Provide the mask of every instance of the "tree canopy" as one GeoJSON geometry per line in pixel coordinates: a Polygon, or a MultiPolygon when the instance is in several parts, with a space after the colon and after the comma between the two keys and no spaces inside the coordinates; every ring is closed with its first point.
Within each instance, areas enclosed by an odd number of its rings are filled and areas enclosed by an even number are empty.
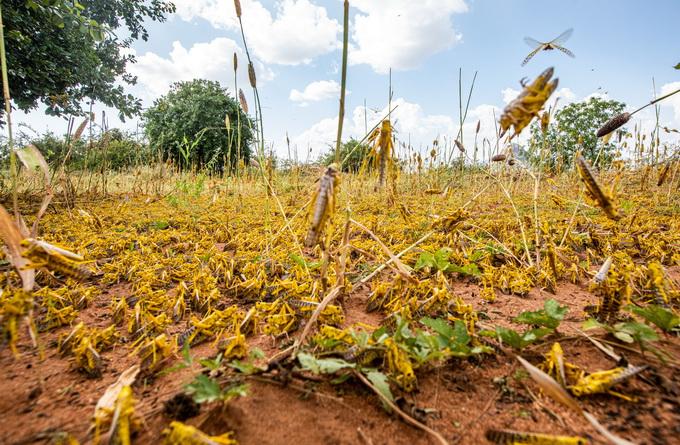
{"type": "MultiPolygon", "coordinates": [[[[340,159],[345,161],[342,166],[342,171],[356,173],[360,170],[362,164],[370,152],[370,146],[366,144],[359,144],[358,140],[351,138],[351,139],[341,144],[340,151],[340,159]]],[[[323,165],[328,165],[335,161],[335,153],[334,149],[332,149],[320,158],[323,165]]]]}
{"type": "Polygon", "coordinates": [[[189,168],[194,166],[221,169],[226,163],[234,165],[240,157],[247,163],[250,158],[250,145],[253,140],[253,122],[243,111],[239,105],[218,82],[198,79],[192,81],[175,83],[166,95],[156,100],[144,115],[146,134],[152,147],[162,151],[167,159],[171,159],[184,168],[189,168]]]}
{"type": "Polygon", "coordinates": [[[553,168],[558,165],[567,167],[572,164],[575,153],[580,150],[586,159],[593,163],[602,149],[598,162],[605,164],[609,163],[616,148],[613,143],[602,140],[597,140],[596,131],[612,117],[622,112],[625,107],[623,103],[613,100],[606,100],[593,96],[589,100],[570,104],[556,112],[545,133],[545,139],[539,122],[535,122],[531,128],[530,150],[536,158],[545,144],[547,154],[544,159],[548,167],[553,168]]]}
{"type": "Polygon", "coordinates": [[[77,1],[55,0],[2,0],[2,16],[4,24],[8,66],[8,82],[12,99],[18,108],[24,111],[35,109],[42,102],[46,107],[46,113],[51,115],[83,114],[82,104],[84,99],[90,99],[118,109],[122,119],[141,112],[141,101],[124,91],[124,85],[133,85],[137,80],[126,71],[127,63],[134,63],[134,57],[126,51],[136,39],[148,40],[145,21],[164,21],[175,9],[172,3],[160,0],[83,0],[77,1]]]}

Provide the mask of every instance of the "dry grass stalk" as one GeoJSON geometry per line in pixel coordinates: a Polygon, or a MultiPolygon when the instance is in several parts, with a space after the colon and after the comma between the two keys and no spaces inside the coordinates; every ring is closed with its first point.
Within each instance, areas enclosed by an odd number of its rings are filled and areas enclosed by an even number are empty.
{"type": "Polygon", "coordinates": [[[595,178],[587,161],[579,154],[576,158],[576,163],[577,169],[581,178],[585,184],[588,193],[609,218],[613,220],[619,220],[621,217],[614,205],[612,197],[602,189],[595,178]]]}

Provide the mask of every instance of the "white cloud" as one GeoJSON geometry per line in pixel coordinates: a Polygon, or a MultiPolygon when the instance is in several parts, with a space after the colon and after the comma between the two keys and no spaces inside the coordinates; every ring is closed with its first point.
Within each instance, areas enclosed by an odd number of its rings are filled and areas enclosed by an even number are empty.
{"type": "MultiPolygon", "coordinates": [[[[187,49],[178,41],[173,42],[172,49],[166,58],[150,51],[137,57],[137,63],[130,66],[129,71],[138,78],[139,84],[143,87],[148,99],[152,99],[166,93],[173,82],[191,80],[197,78],[219,81],[225,87],[232,89],[233,81],[233,53],[237,52],[239,59],[239,85],[248,86],[247,73],[243,51],[233,40],[226,38],[216,38],[210,42],[194,44],[191,48],[187,49]]],[[[274,75],[272,71],[256,61],[255,68],[259,85],[273,79],[274,75]]]]}
{"type": "Polygon", "coordinates": [[[353,43],[349,59],[352,64],[368,64],[378,73],[386,73],[390,68],[401,70],[417,67],[427,58],[436,53],[449,48],[461,40],[462,36],[452,27],[451,18],[453,14],[467,12],[467,6],[463,0],[354,0],[351,5],[361,12],[355,15],[352,36],[353,43]]]}
{"type": "MultiPolygon", "coordinates": [[[[275,16],[257,0],[242,0],[242,19],[248,44],[252,49],[255,56],[267,63],[290,65],[306,64],[311,62],[314,57],[333,51],[339,47],[338,35],[341,31],[341,27],[335,19],[330,19],[325,8],[314,4],[308,0],[283,0],[276,3],[276,12],[275,16]]],[[[185,21],[201,18],[208,21],[213,27],[236,30],[240,27],[236,17],[233,2],[226,0],[174,0],[178,16],[185,21]]]]}
{"type": "MultiPolygon", "coordinates": [[[[421,105],[408,101],[403,98],[398,98],[392,101],[392,106],[397,108],[393,111],[391,118],[397,139],[402,142],[411,142],[411,146],[416,150],[424,150],[432,144],[433,140],[439,139],[441,145],[445,142],[452,143],[458,133],[458,122],[450,116],[438,114],[428,114],[421,105]]],[[[321,119],[309,128],[292,139],[292,144],[303,150],[311,149],[310,159],[314,159],[334,145],[337,132],[337,117],[321,119]]],[[[479,105],[469,111],[467,121],[463,128],[464,143],[474,146],[474,138],[477,121],[481,119],[481,130],[478,139],[480,146],[484,137],[490,138],[494,134],[493,111],[498,117],[498,108],[491,105],[479,105]]],[[[360,138],[383,118],[387,113],[387,107],[380,110],[367,109],[365,120],[363,106],[357,106],[344,121],[343,141],[351,137],[360,138]]]]}
{"type": "Polygon", "coordinates": [[[301,106],[305,106],[309,104],[309,102],[316,102],[335,97],[338,97],[341,89],[340,85],[335,81],[327,81],[323,80],[313,82],[307,85],[303,91],[300,91],[296,89],[291,90],[289,98],[294,102],[298,102],[301,106]]]}
{"type": "MultiPolygon", "coordinates": [[[[667,107],[673,109],[675,125],[680,127],[680,93],[678,93],[661,102],[662,107],[667,107]]],[[[661,87],[661,91],[659,97],[672,92],[676,90],[680,89],[680,81],[665,84],[661,87]]]]}

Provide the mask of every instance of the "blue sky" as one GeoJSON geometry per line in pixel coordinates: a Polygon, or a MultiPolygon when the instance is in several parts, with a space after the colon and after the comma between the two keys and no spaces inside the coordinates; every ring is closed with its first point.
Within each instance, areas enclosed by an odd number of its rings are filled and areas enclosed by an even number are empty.
{"type": "MultiPolygon", "coordinates": [[[[680,88],[680,71],[672,69],[680,60],[680,2],[671,0],[649,2],[633,1],[423,0],[352,0],[350,14],[350,57],[345,136],[362,136],[364,129],[363,103],[367,102],[369,127],[383,114],[388,101],[388,69],[392,67],[393,102],[400,106],[394,114],[399,138],[424,147],[437,137],[454,138],[458,130],[458,69],[462,68],[464,89],[478,72],[464,135],[469,138],[479,119],[482,123],[482,135],[493,138],[493,118],[518,91],[520,78],[532,78],[550,65],[561,80],[557,94],[562,105],[597,94],[622,101],[633,109],[651,99],[653,77],[660,93],[680,88]],[[557,51],[540,53],[524,67],[519,64],[532,49],[523,41],[525,36],[548,41],[570,27],[575,33],[564,45],[576,54],[574,60],[557,51]]],[[[342,4],[341,0],[242,0],[246,36],[255,57],[265,121],[265,139],[283,157],[286,131],[302,159],[310,146],[313,158],[333,143],[337,120],[342,4]]],[[[220,81],[225,86],[233,90],[232,53],[240,52],[239,86],[247,86],[242,43],[231,0],[174,0],[178,12],[165,23],[149,24],[150,40],[133,45],[139,63],[129,69],[139,77],[139,84],[130,89],[149,105],[174,81],[202,77],[220,81]]],[[[63,120],[48,118],[39,111],[26,116],[18,113],[16,121],[30,123],[38,132],[48,128],[58,133],[66,129],[63,120]]],[[[662,123],[680,128],[680,96],[662,105],[662,123]]],[[[652,109],[640,114],[640,125],[651,127],[652,109]]],[[[112,118],[110,124],[135,129],[136,120],[123,124],[112,118]]]]}

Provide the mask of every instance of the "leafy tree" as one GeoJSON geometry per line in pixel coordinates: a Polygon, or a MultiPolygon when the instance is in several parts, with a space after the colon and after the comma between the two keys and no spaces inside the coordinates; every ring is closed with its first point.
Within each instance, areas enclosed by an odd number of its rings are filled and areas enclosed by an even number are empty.
{"type": "MultiPolygon", "coordinates": [[[[35,109],[41,101],[46,107],[45,113],[52,115],[83,114],[82,101],[87,98],[118,109],[122,119],[137,114],[141,111],[141,102],[130,94],[126,94],[118,79],[124,84],[133,85],[137,79],[126,72],[127,62],[134,62],[134,57],[125,51],[136,39],[148,40],[148,34],[144,26],[149,21],[164,21],[167,14],[174,12],[174,4],[160,0],[82,0],[78,1],[58,0],[2,0],[2,8],[8,63],[8,78],[11,97],[18,108],[25,111],[35,109]]],[[[4,113],[4,100],[0,98],[2,109],[4,113]]]]}
{"type": "MultiPolygon", "coordinates": [[[[596,131],[613,116],[622,112],[626,105],[620,102],[593,97],[586,101],[570,104],[556,112],[545,133],[545,142],[547,149],[545,160],[548,167],[555,168],[558,164],[567,167],[571,166],[575,153],[580,150],[585,158],[593,164],[599,151],[602,150],[599,160],[600,165],[607,165],[613,159],[613,153],[616,148],[612,142],[604,143],[604,140],[597,140],[596,131]]],[[[531,128],[530,151],[534,160],[538,160],[540,153],[544,146],[543,132],[539,122],[535,122],[531,128]]]]}
{"type": "Polygon", "coordinates": [[[230,161],[232,166],[236,163],[239,155],[247,163],[250,158],[250,145],[253,140],[253,122],[241,109],[239,105],[218,82],[199,79],[186,82],[178,82],[173,84],[168,94],[156,100],[151,108],[144,113],[145,131],[152,148],[159,150],[163,153],[166,159],[171,159],[184,168],[195,166],[222,169],[226,160],[230,161]],[[225,128],[225,115],[229,116],[230,129],[225,128]],[[239,136],[239,121],[241,127],[239,136]]]}
{"type": "MultiPolygon", "coordinates": [[[[112,129],[104,133],[97,135],[90,141],[81,139],[73,143],[70,157],[67,165],[71,168],[78,169],[100,170],[104,168],[108,170],[119,170],[142,164],[147,164],[153,161],[154,154],[147,145],[139,143],[134,136],[117,129],[112,129]]],[[[69,149],[69,142],[66,137],[61,137],[48,132],[40,136],[32,138],[26,142],[35,145],[51,167],[58,167],[69,149]]],[[[4,162],[8,157],[7,147],[3,145],[1,158],[4,162]]]]}
{"type": "MultiPolygon", "coordinates": [[[[340,153],[340,161],[344,160],[349,155],[348,159],[343,163],[342,170],[345,172],[350,172],[357,173],[368,155],[370,151],[370,147],[366,144],[359,144],[358,140],[352,138],[348,141],[341,144],[340,153]]],[[[325,166],[335,161],[335,150],[331,150],[322,157],[321,161],[325,166]]]]}

